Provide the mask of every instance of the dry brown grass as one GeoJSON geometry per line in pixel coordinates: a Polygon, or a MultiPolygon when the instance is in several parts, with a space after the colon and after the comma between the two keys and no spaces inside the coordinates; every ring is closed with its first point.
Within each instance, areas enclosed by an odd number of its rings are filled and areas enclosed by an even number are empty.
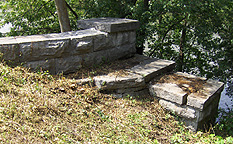
{"type": "MultiPolygon", "coordinates": [[[[109,95],[100,93],[96,87],[91,87],[87,85],[81,86],[77,85],[75,80],[70,77],[66,78],[62,75],[52,76],[45,72],[41,72],[33,73],[24,68],[20,67],[11,68],[4,64],[0,63],[0,125],[0,142],[3,143],[86,143],[119,143],[124,142],[137,143],[170,143],[177,133],[181,134],[187,131],[175,118],[165,111],[158,105],[157,100],[151,97],[139,97],[135,98],[129,97],[118,99],[109,95]]],[[[183,135],[178,138],[184,140],[188,137],[190,142],[197,141],[198,135],[196,139],[191,135],[183,135]]]]}

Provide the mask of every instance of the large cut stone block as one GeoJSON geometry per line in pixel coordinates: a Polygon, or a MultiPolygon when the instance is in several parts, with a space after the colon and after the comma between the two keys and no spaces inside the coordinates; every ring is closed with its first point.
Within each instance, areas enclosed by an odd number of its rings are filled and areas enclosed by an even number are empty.
{"type": "Polygon", "coordinates": [[[19,50],[19,45],[17,44],[13,45],[15,44],[0,44],[0,51],[3,55],[3,56],[2,58],[6,60],[9,60],[19,62],[20,53],[19,50]]]}
{"type": "Polygon", "coordinates": [[[81,57],[76,56],[72,56],[70,57],[64,58],[48,59],[49,60],[34,61],[25,63],[24,66],[29,67],[33,70],[39,69],[42,68],[44,70],[49,70],[49,72],[53,74],[62,73],[62,72],[66,74],[67,73],[75,72],[76,71],[83,66],[81,64],[82,60],[81,57]]]}
{"type": "Polygon", "coordinates": [[[69,50],[68,48],[69,52],[66,53],[69,53],[73,55],[80,55],[89,53],[93,52],[94,42],[93,37],[86,37],[82,38],[72,38],[70,43],[69,50]]]}
{"type": "Polygon", "coordinates": [[[203,128],[205,124],[209,125],[215,121],[215,117],[217,113],[220,96],[221,92],[223,89],[224,83],[212,80],[208,80],[205,78],[199,77],[192,75],[184,73],[177,72],[177,73],[166,75],[149,83],[149,88],[151,94],[159,98],[159,102],[161,106],[170,111],[174,112],[181,117],[186,124],[191,130],[195,131],[199,129],[199,128],[203,128]]]}
{"type": "Polygon", "coordinates": [[[125,19],[117,18],[91,18],[93,19],[78,20],[77,23],[79,29],[83,29],[96,28],[94,29],[98,30],[111,33],[114,32],[130,31],[134,31],[139,28],[140,23],[136,20],[125,19]]]}
{"type": "Polygon", "coordinates": [[[195,109],[194,109],[190,107],[183,106],[177,105],[177,104],[166,100],[160,99],[159,102],[159,104],[167,110],[174,112],[178,115],[182,117],[185,117],[187,119],[195,119],[197,118],[195,109]]]}
{"type": "Polygon", "coordinates": [[[82,59],[82,63],[84,66],[88,66],[92,65],[99,64],[102,62],[107,62],[105,61],[111,62],[118,59],[123,58],[125,58],[130,57],[136,53],[135,45],[133,44],[126,44],[128,45],[124,45],[110,49],[103,50],[87,54],[85,54],[81,55],[82,59]]]}
{"type": "Polygon", "coordinates": [[[205,109],[208,105],[212,104],[212,101],[215,101],[217,98],[219,101],[219,96],[221,93],[224,87],[224,83],[212,80],[208,80],[203,86],[203,89],[197,93],[192,93],[188,96],[187,101],[187,105],[191,106],[195,108],[197,108],[201,110],[205,109]]]}
{"type": "Polygon", "coordinates": [[[22,61],[29,61],[42,60],[56,58],[62,57],[62,56],[66,50],[69,46],[69,39],[65,40],[64,40],[46,41],[35,42],[25,43],[19,44],[20,48],[20,51],[21,57],[20,57],[22,61]]]}
{"type": "Polygon", "coordinates": [[[149,60],[145,60],[140,64],[130,69],[127,70],[129,71],[138,74],[142,75],[145,79],[146,82],[148,82],[157,76],[170,71],[174,70],[175,66],[175,62],[173,61],[164,60],[160,59],[147,59],[149,60]]]}
{"type": "Polygon", "coordinates": [[[102,34],[101,34],[97,36],[95,36],[94,41],[94,50],[95,52],[98,51],[109,49],[113,48],[115,46],[114,44],[114,40],[115,40],[114,36],[110,35],[106,33],[102,34]]]}
{"type": "Polygon", "coordinates": [[[181,105],[186,104],[187,100],[187,96],[188,96],[186,92],[185,92],[179,87],[175,84],[169,83],[161,83],[163,84],[158,83],[156,84],[150,84],[149,87],[150,94],[157,97],[164,99],[168,101],[174,102],[181,105]]]}
{"type": "Polygon", "coordinates": [[[120,75],[115,74],[111,75],[107,75],[99,76],[94,77],[95,84],[96,84],[99,89],[106,90],[115,90],[131,88],[144,87],[146,86],[145,82],[142,76],[132,73],[126,73],[128,74],[120,75]]]}

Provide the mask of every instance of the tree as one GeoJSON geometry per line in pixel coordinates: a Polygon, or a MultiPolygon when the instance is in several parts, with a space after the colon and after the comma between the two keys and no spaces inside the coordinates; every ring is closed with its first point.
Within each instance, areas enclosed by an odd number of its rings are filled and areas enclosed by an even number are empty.
{"type": "Polygon", "coordinates": [[[68,14],[67,9],[66,3],[65,0],[55,0],[56,8],[57,8],[57,12],[59,19],[59,21],[61,32],[71,31],[70,23],[68,14]]]}

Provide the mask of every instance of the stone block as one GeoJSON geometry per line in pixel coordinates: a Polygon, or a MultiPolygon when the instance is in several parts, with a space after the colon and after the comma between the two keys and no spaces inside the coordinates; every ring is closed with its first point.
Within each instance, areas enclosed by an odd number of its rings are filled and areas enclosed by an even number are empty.
{"type": "Polygon", "coordinates": [[[48,59],[57,58],[62,57],[66,50],[67,49],[69,48],[69,39],[65,39],[67,40],[61,40],[43,41],[37,42],[23,43],[19,44],[20,52],[20,59],[23,61],[32,61],[48,59]]]}
{"type": "Polygon", "coordinates": [[[33,61],[25,63],[24,66],[29,67],[33,70],[39,69],[48,70],[51,74],[64,73],[64,74],[74,72],[78,70],[78,69],[82,67],[81,64],[81,58],[77,56],[70,56],[72,57],[62,58],[51,59],[38,61],[33,61]]]}
{"type": "Polygon", "coordinates": [[[163,74],[161,73],[166,73],[170,71],[174,70],[175,66],[175,62],[173,61],[164,60],[160,59],[149,59],[142,62],[142,63],[130,69],[127,70],[129,71],[138,74],[142,75],[145,79],[146,82],[148,82],[153,79],[157,76],[163,74]]]}
{"type": "Polygon", "coordinates": [[[82,62],[83,65],[88,66],[102,63],[103,62],[111,62],[118,59],[123,58],[131,57],[136,51],[135,46],[136,45],[130,44],[126,44],[128,45],[124,45],[110,49],[103,50],[87,54],[81,55],[82,59],[83,59],[82,62]]]}
{"type": "Polygon", "coordinates": [[[109,49],[113,48],[115,46],[114,43],[114,39],[115,41],[114,35],[112,35],[104,33],[105,34],[101,34],[99,35],[94,37],[94,50],[95,52],[98,51],[109,49]]]}
{"type": "Polygon", "coordinates": [[[180,105],[182,105],[186,104],[187,100],[187,98],[188,94],[185,92],[179,87],[175,84],[169,83],[164,83],[160,84],[160,83],[155,84],[151,83],[150,85],[149,83],[149,88],[150,94],[156,97],[158,97],[166,100],[169,101],[176,103],[180,105]]]}
{"type": "Polygon", "coordinates": [[[50,59],[48,60],[44,60],[36,61],[28,62],[24,63],[24,66],[28,67],[32,70],[40,70],[42,68],[44,70],[49,70],[50,73],[55,74],[56,72],[55,68],[56,62],[54,59],[50,59]]]}
{"type": "Polygon", "coordinates": [[[71,54],[69,55],[80,55],[89,53],[93,52],[94,42],[93,37],[85,37],[83,38],[72,38],[70,42],[69,51],[66,52],[69,53],[71,54]]]}
{"type": "Polygon", "coordinates": [[[129,31],[134,31],[139,28],[140,23],[136,20],[125,19],[117,18],[91,18],[93,19],[78,20],[77,23],[79,29],[83,29],[96,28],[94,29],[110,33],[116,32],[129,31]]]}
{"type": "Polygon", "coordinates": [[[56,59],[55,72],[56,73],[62,73],[66,74],[70,73],[75,72],[82,67],[82,58],[79,56],[69,56],[71,57],[63,58],[56,59]]]}
{"type": "Polygon", "coordinates": [[[125,32],[120,32],[111,34],[113,38],[114,46],[120,46],[126,44],[132,43],[136,43],[136,32],[134,31],[127,31],[125,32]]]}
{"type": "Polygon", "coordinates": [[[19,56],[20,58],[19,45],[17,44],[0,44],[0,51],[3,55],[3,57],[1,57],[5,60],[15,61],[18,62],[20,61],[19,56]]]}
{"type": "Polygon", "coordinates": [[[98,76],[94,77],[94,81],[96,85],[99,89],[106,90],[115,90],[131,88],[144,87],[146,86],[145,82],[142,76],[133,73],[129,73],[126,75],[108,75],[98,76]]]}
{"type": "Polygon", "coordinates": [[[135,44],[136,42],[136,32],[132,31],[128,31],[126,32],[114,33],[106,34],[102,34],[94,37],[94,51],[99,51],[109,49],[116,47],[118,47],[124,45],[135,44]]]}
{"type": "Polygon", "coordinates": [[[197,119],[196,112],[194,108],[189,107],[185,106],[181,106],[177,104],[163,99],[159,99],[159,104],[164,108],[167,110],[172,111],[170,112],[175,112],[177,115],[187,119],[197,119]]]}
{"type": "Polygon", "coordinates": [[[200,109],[196,109],[192,107],[190,107],[186,105],[181,106],[177,104],[166,100],[160,99],[159,100],[159,104],[164,108],[169,111],[173,112],[179,116],[180,116],[181,120],[185,122],[186,127],[193,131],[197,131],[199,129],[205,128],[204,127],[205,124],[209,124],[209,122],[214,122],[215,116],[215,115],[217,112],[217,107],[213,106],[210,106],[203,111],[200,111],[200,109]]]}
{"type": "Polygon", "coordinates": [[[187,105],[191,106],[195,108],[197,108],[201,110],[205,109],[208,105],[212,104],[212,101],[216,101],[216,99],[219,100],[219,97],[224,87],[224,83],[212,80],[207,80],[205,84],[204,83],[203,88],[200,92],[196,93],[192,93],[188,96],[187,101],[187,105]]]}

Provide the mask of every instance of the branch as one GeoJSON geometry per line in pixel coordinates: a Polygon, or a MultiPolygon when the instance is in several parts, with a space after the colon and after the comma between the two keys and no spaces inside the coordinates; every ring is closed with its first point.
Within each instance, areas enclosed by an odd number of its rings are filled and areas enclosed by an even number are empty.
{"type": "MultiPolygon", "coordinates": [[[[175,23],[171,25],[165,33],[162,39],[162,43],[163,43],[166,36],[169,31],[176,25],[185,19],[187,17],[185,17],[175,23]]],[[[154,53],[156,49],[154,49],[149,55],[149,57],[152,56],[153,52],[154,53]]]]}
{"type": "Polygon", "coordinates": [[[65,1],[65,2],[67,6],[74,15],[75,15],[76,19],[78,19],[78,16],[76,12],[71,8],[69,4],[65,1]]]}

